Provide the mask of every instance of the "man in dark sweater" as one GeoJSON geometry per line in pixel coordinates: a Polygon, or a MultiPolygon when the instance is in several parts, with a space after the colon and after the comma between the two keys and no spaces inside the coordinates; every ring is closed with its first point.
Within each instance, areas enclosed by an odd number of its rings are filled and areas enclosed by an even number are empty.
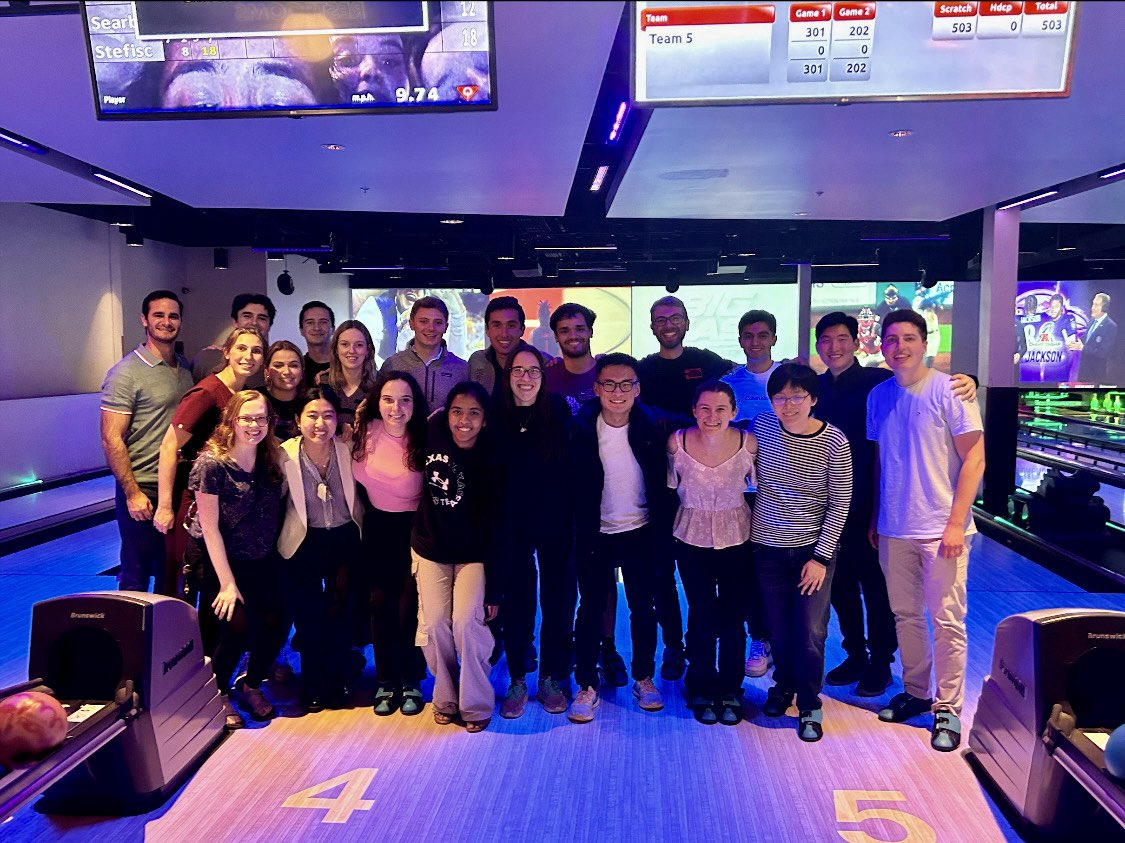
{"type": "Polygon", "coordinates": [[[568,460],[574,481],[576,556],[581,599],[575,628],[578,692],[567,715],[575,722],[590,722],[599,703],[597,661],[603,632],[602,615],[610,582],[607,572],[620,565],[631,617],[633,693],[642,709],[652,711],[663,709],[663,700],[654,683],[657,620],[654,600],[659,550],[669,544],[673,497],[666,486],[666,444],[672,419],[638,403],[637,362],[630,356],[615,352],[597,360],[595,390],[598,401],[585,404],[576,416],[568,460]]]}
{"type": "MultiPolygon", "coordinates": [[[[894,377],[889,369],[861,366],[856,359],[859,325],[855,318],[840,311],[824,315],[816,325],[816,349],[828,371],[820,375],[820,394],[815,410],[816,416],[842,430],[849,441],[853,464],[853,494],[848,516],[840,541],[830,600],[837,614],[847,659],[826,674],[826,684],[836,686],[857,684],[856,695],[869,697],[882,695],[891,680],[890,667],[898,646],[893,613],[890,608],[885,580],[878,558],[867,537],[874,499],[873,444],[866,439],[867,396],[876,385],[894,377]],[[864,632],[864,607],[867,617],[867,636],[864,632]]],[[[967,375],[955,375],[952,384],[955,395],[965,401],[975,398],[975,384],[967,375]]]]}

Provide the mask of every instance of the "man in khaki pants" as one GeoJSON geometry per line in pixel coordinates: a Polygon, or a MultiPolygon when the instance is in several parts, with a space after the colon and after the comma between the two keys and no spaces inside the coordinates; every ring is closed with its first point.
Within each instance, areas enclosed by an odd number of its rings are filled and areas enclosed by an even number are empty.
{"type": "Polygon", "coordinates": [[[971,535],[976,533],[970,509],[984,472],[984,444],[980,411],[976,401],[961,401],[951,393],[949,376],[925,366],[927,328],[923,316],[911,310],[899,310],[889,313],[881,326],[883,354],[895,377],[876,386],[869,395],[867,407],[867,436],[876,446],[876,507],[869,537],[878,548],[895,622],[902,662],[904,692],[894,697],[878,716],[886,722],[902,722],[932,709],[934,713],[931,747],[948,752],[959,746],[966,656],[966,582],[971,535]],[[933,628],[932,646],[927,627],[927,612],[933,628]],[[937,689],[931,697],[931,671],[937,689]]]}

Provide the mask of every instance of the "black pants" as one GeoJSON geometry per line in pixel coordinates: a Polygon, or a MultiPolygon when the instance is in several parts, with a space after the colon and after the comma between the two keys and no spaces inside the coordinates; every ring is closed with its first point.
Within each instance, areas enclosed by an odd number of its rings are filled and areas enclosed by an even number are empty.
{"type": "Polygon", "coordinates": [[[849,518],[840,540],[831,592],[831,605],[836,611],[843,638],[843,649],[851,656],[866,658],[869,652],[872,662],[880,664],[892,664],[897,646],[897,639],[894,616],[890,606],[885,578],[879,562],[878,551],[871,547],[867,537],[867,518],[849,518]],[[864,609],[867,617],[867,634],[865,638],[864,609]]]}
{"type": "Polygon", "coordinates": [[[418,595],[416,582],[411,572],[410,538],[414,512],[386,512],[372,508],[367,510],[364,521],[363,557],[368,598],[367,606],[377,677],[380,685],[399,687],[405,684],[419,684],[425,677],[425,661],[421,649],[415,645],[418,613],[418,595]]]}
{"type": "Polygon", "coordinates": [[[689,662],[685,683],[688,696],[715,701],[729,697],[741,698],[746,637],[745,624],[745,606],[751,578],[749,543],[719,550],[692,546],[676,540],[680,574],[688,601],[687,653],[689,662]]]}
{"type": "MultiPolygon", "coordinates": [[[[770,639],[769,617],[766,609],[763,591],[759,584],[758,578],[755,572],[754,545],[750,544],[748,548],[750,571],[749,584],[746,594],[746,620],[750,635],[754,640],[765,641],[770,639]]],[[[748,506],[753,510],[756,492],[747,492],[744,496],[748,506]]]]}
{"type": "MultiPolygon", "coordinates": [[[[148,592],[150,576],[153,580],[153,592],[159,594],[170,594],[169,588],[175,589],[175,582],[166,583],[168,550],[165,536],[156,529],[152,520],[138,521],[132,519],[128,511],[125,495],[121,487],[117,484],[115,498],[115,514],[121,539],[120,562],[120,571],[118,575],[118,586],[120,590],[148,592]]],[[[141,491],[149,498],[155,511],[157,499],[156,487],[141,487],[141,491]]]]}
{"type": "Polygon", "coordinates": [[[671,651],[682,654],[684,649],[684,627],[676,578],[676,557],[670,543],[659,548],[659,552],[655,561],[656,565],[653,585],[656,614],[666,651],[671,651]]]}
{"type": "MultiPolygon", "coordinates": [[[[244,653],[250,651],[245,681],[252,687],[258,687],[267,675],[288,634],[285,624],[285,573],[279,557],[273,554],[264,558],[252,560],[228,560],[243,602],[238,602],[230,622],[216,619],[212,604],[220,589],[218,580],[208,558],[200,603],[200,618],[209,615],[211,632],[203,636],[204,648],[211,657],[217,682],[221,692],[228,693],[232,677],[244,653]],[[214,645],[208,646],[208,638],[212,639],[214,645]]],[[[190,543],[197,553],[204,540],[191,538],[190,543]]]]}
{"type": "Polygon", "coordinates": [[[606,590],[612,581],[606,574],[615,566],[621,567],[629,610],[633,657],[631,671],[635,680],[654,676],[657,633],[655,593],[658,553],[668,554],[667,548],[658,548],[654,528],[647,525],[638,529],[612,535],[598,534],[590,547],[583,548],[578,555],[577,565],[578,583],[581,596],[575,631],[577,664],[576,679],[580,687],[596,687],[598,683],[597,664],[600,645],[603,635],[602,614],[606,604],[606,590]]]}
{"type": "Polygon", "coordinates": [[[309,528],[303,542],[289,562],[290,604],[293,618],[301,643],[301,671],[306,693],[340,691],[346,683],[350,648],[349,628],[353,593],[351,572],[359,553],[359,531],[354,523],[330,529],[309,528]]]}
{"type": "Polygon", "coordinates": [[[532,535],[515,536],[515,548],[508,572],[505,601],[501,611],[504,616],[503,639],[510,675],[515,679],[524,675],[523,667],[527,652],[533,641],[537,593],[541,615],[540,640],[540,676],[569,681],[571,650],[577,589],[572,532],[556,530],[528,530],[532,535]]]}
{"type": "Polygon", "coordinates": [[[784,691],[796,693],[798,708],[802,710],[820,709],[821,705],[819,694],[823,686],[825,641],[827,633],[833,566],[829,566],[822,588],[810,595],[802,595],[798,588],[802,568],[812,557],[813,547],[785,548],[754,544],[753,548],[757,576],[765,599],[771,633],[771,648],[775,663],[774,683],[784,691]]]}

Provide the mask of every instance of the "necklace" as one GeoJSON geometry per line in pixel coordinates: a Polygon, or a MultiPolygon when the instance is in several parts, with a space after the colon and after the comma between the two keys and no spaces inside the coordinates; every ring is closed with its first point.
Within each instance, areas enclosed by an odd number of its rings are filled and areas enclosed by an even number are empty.
{"type": "Polygon", "coordinates": [[[519,430],[520,433],[526,433],[534,411],[534,406],[527,411],[527,412],[523,420],[520,425],[519,430]]]}

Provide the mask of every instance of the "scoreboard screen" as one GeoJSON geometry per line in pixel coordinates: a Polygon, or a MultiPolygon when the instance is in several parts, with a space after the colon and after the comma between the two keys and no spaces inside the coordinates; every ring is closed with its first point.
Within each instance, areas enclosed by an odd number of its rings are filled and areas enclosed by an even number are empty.
{"type": "Polygon", "coordinates": [[[711,2],[635,2],[633,17],[633,90],[636,103],[650,106],[817,102],[889,101],[1067,96],[1069,89],[1077,2],[1041,2],[946,0],[939,2],[848,2],[717,3],[711,2]]]}
{"type": "Polygon", "coordinates": [[[414,111],[495,110],[496,102],[491,4],[485,0],[442,2],[153,2],[87,0],[82,7],[98,119],[111,119],[330,114],[414,111]]]}

